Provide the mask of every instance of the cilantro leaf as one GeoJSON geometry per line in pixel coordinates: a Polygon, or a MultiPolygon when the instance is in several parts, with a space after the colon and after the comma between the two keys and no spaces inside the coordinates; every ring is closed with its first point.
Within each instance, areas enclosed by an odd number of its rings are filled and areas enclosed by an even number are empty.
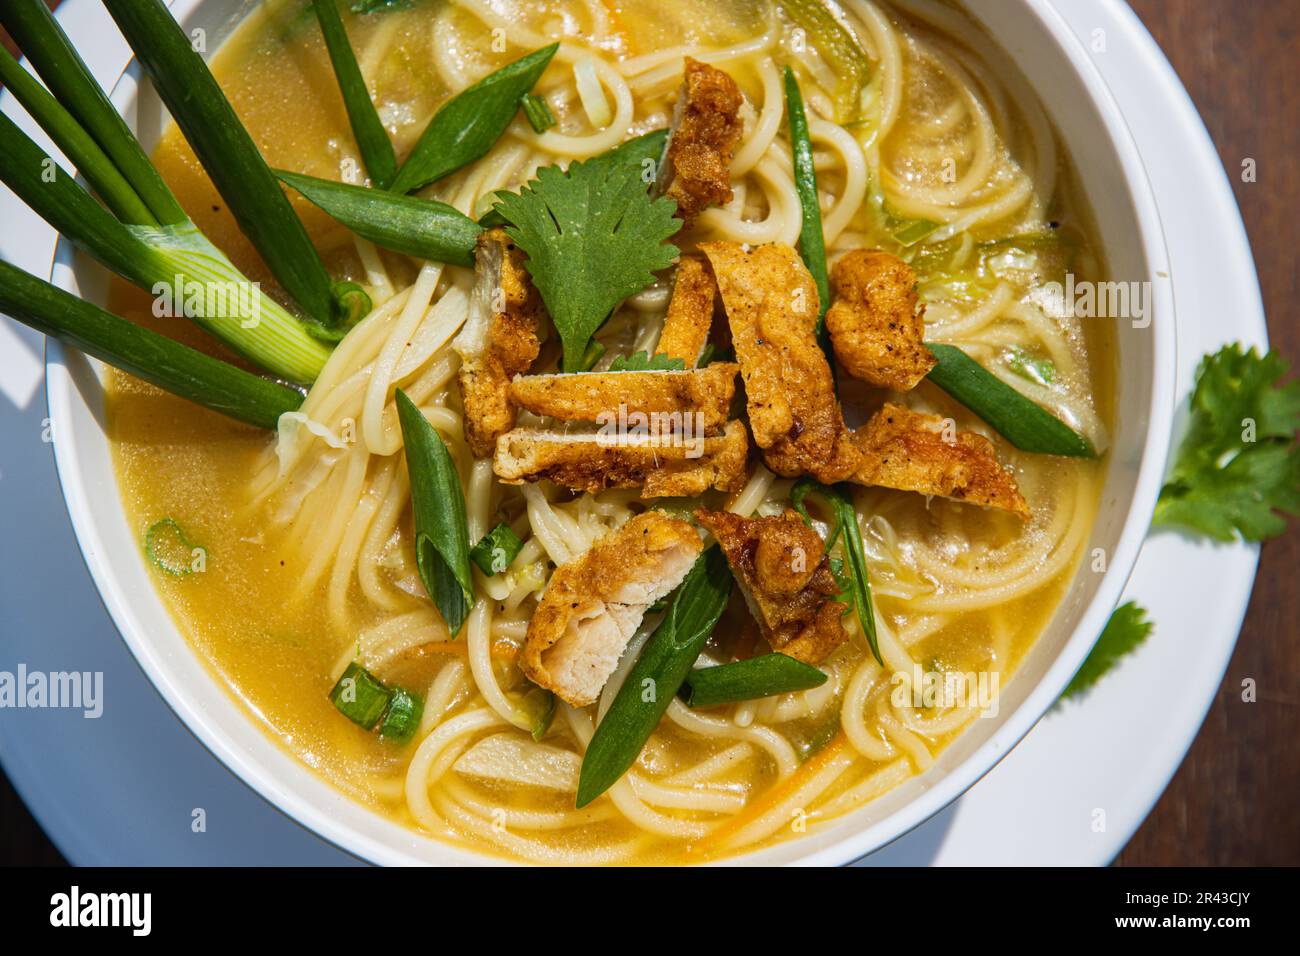
{"type": "Polygon", "coordinates": [[[658,353],[651,357],[644,351],[639,351],[629,356],[618,356],[612,361],[609,371],[613,372],[626,371],[685,371],[685,363],[683,359],[670,357],[663,353],[658,353]]]}
{"type": "Polygon", "coordinates": [[[1093,686],[1125,656],[1138,648],[1147,638],[1153,629],[1153,623],[1147,619],[1147,611],[1133,602],[1128,602],[1114,611],[1093,648],[1062,694],[1062,700],[1076,698],[1082,695],[1093,686]]]}
{"type": "Polygon", "coordinates": [[[680,228],[672,199],[651,199],[639,169],[625,164],[591,161],[572,164],[565,172],[554,166],[544,168],[517,194],[503,194],[496,208],[512,224],[506,232],[528,255],[527,268],[551,315],[563,345],[563,371],[581,371],[583,356],[593,335],[621,302],[652,284],[655,272],[667,268],[680,251],[666,241],[680,228]]]}
{"type": "Polygon", "coordinates": [[[1282,534],[1286,521],[1279,512],[1300,515],[1300,446],[1295,443],[1300,427],[1300,381],[1277,384],[1287,371],[1287,364],[1275,351],[1261,357],[1253,348],[1244,352],[1234,343],[1203,359],[1192,396],[1190,425],[1158,503],[1154,519],[1155,526],[1181,526],[1227,542],[1239,535],[1248,540],[1262,540],[1282,534]]]}

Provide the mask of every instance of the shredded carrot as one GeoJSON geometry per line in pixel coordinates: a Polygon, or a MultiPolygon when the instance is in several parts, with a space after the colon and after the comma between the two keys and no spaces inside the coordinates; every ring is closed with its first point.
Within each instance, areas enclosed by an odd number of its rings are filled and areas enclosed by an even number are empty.
{"type": "Polygon", "coordinates": [[[841,731],[785,780],[776,784],[736,815],[723,823],[686,849],[687,854],[703,854],[714,851],[725,841],[780,804],[829,764],[847,746],[847,736],[841,731]]]}
{"type": "MultiPolygon", "coordinates": [[[[431,642],[420,646],[433,653],[440,653],[468,657],[468,646],[466,641],[443,641],[441,642],[431,642]]],[[[519,649],[515,645],[499,642],[492,645],[491,652],[491,657],[498,660],[513,661],[517,658],[519,649]]]]}

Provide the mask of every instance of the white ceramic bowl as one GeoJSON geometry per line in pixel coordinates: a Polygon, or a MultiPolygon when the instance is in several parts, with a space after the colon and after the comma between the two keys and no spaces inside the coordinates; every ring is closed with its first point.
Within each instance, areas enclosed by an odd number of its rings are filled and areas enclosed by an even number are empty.
{"type": "MultiPolygon", "coordinates": [[[[1140,157],[1118,108],[1084,47],[1047,0],[968,0],[967,7],[1007,51],[1036,91],[1079,171],[1113,278],[1150,283],[1153,322],[1144,330],[1122,321],[1118,334],[1118,413],[1100,509],[1087,551],[1103,550],[1107,570],[1095,574],[1086,560],[1045,633],[1001,694],[998,717],[978,720],[927,771],[861,809],[795,839],[733,859],[756,864],[843,864],[881,847],[935,814],[972,785],[1019,741],[1056,699],[1087,653],[1121,595],[1142,543],[1162,480],[1172,421],[1175,348],[1173,301],[1161,224],[1140,157]]],[[[362,858],[382,864],[484,864],[498,861],[420,835],[388,821],[341,794],[270,739],[213,676],[181,634],[154,589],[122,507],[103,424],[102,366],[53,342],[49,343],[48,396],[58,471],[80,547],[103,600],[139,664],[180,719],[222,762],[272,804],[325,838],[362,858]]],[[[209,50],[215,50],[249,7],[243,0],[173,0],[172,11],[188,30],[206,29],[209,50]]],[[[113,101],[147,146],[156,140],[165,119],[157,98],[146,86],[142,95],[134,65],[113,90],[113,101]]],[[[60,241],[51,277],[58,285],[93,301],[103,301],[105,273],[60,241]]]]}

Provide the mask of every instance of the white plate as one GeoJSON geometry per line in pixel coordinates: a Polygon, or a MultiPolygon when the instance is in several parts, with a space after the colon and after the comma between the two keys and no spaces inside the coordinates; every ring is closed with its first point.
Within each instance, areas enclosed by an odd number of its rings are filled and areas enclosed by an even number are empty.
{"type": "MultiPolygon", "coordinates": [[[[98,721],[67,711],[12,711],[0,723],[0,758],[14,783],[64,854],[76,863],[326,863],[352,860],[278,813],[227,772],[178,722],[137,668],[104,611],[80,560],[58,492],[52,457],[42,443],[40,336],[0,325],[0,390],[12,401],[0,427],[0,517],[7,542],[22,542],[0,554],[0,671],[22,664],[33,670],[102,669],[110,705],[98,721]],[[197,807],[206,814],[206,833],[192,833],[191,820],[197,807]]],[[[1146,545],[1129,591],[1151,610],[1159,629],[1148,645],[1082,703],[1051,713],[1005,760],[959,801],[918,829],[867,859],[871,863],[1106,863],[1117,853],[1157,799],[1195,735],[1231,653],[1253,582],[1257,550],[1247,546],[1211,548],[1165,534],[1146,545]]],[[[1106,50],[1096,61],[1127,115],[1152,176],[1167,234],[1179,307],[1180,393],[1186,393],[1198,355],[1232,339],[1263,345],[1265,334],[1257,284],[1244,231],[1215,152],[1172,70],[1131,12],[1116,0],[1057,0],[1058,6],[1085,43],[1104,32],[1106,50]]],[[[96,76],[110,85],[130,56],[125,44],[86,0],[67,0],[59,14],[96,76]]],[[[3,256],[37,274],[48,274],[54,234],[6,193],[0,199],[3,256]]]]}

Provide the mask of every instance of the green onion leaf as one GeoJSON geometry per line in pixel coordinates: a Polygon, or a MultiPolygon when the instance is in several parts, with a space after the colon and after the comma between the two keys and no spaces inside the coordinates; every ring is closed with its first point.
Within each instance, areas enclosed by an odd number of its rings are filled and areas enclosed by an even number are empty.
{"type": "Polygon", "coordinates": [[[438,608],[452,637],[458,635],[473,603],[474,596],[464,495],[456,465],[440,436],[414,403],[399,389],[396,393],[396,401],[406,454],[415,521],[417,566],[426,589],[438,608]]]}
{"type": "Polygon", "coordinates": [[[469,555],[471,561],[486,575],[490,577],[503,572],[508,568],[522,549],[523,542],[506,523],[500,523],[474,546],[469,555]]]}
{"type": "Polygon", "coordinates": [[[268,381],[106,312],[0,260],[0,311],[42,332],[156,386],[208,408],[262,428],[274,429],[282,413],[296,410],[302,404],[303,394],[277,383],[268,381]]]}
{"type": "Polygon", "coordinates": [[[157,220],[110,159],[70,113],[4,49],[0,47],[0,83],[12,93],[86,179],[120,221],[135,224],[157,224],[157,220]]]}
{"type": "Polygon", "coordinates": [[[734,702],[758,699],[784,693],[803,690],[819,686],[827,681],[827,675],[819,669],[803,662],[779,653],[771,653],[745,660],[692,670],[686,679],[680,693],[687,705],[694,709],[707,708],[734,702]]]}
{"type": "Polygon", "coordinates": [[[420,258],[473,268],[475,244],[484,227],[447,204],[313,177],[276,169],[279,178],[350,230],[382,247],[420,258]]]}
{"type": "Polygon", "coordinates": [[[843,533],[844,542],[843,547],[849,572],[846,581],[842,569],[836,572],[837,581],[847,586],[847,594],[840,598],[850,604],[856,612],[860,627],[877,662],[884,666],[879,647],[864,544],[857,518],[857,513],[850,491],[843,487],[827,487],[807,478],[799,480],[791,490],[791,503],[811,528],[811,519],[804,502],[808,493],[815,493],[824,499],[832,510],[833,522],[825,546],[827,552],[843,533]]]}
{"type": "Polygon", "coordinates": [[[403,744],[409,741],[419,728],[424,708],[424,702],[422,697],[401,687],[391,687],[391,698],[379,728],[380,737],[397,744],[403,744]]]}
{"type": "Polygon", "coordinates": [[[616,782],[634,762],[708,640],[729,599],[733,582],[725,557],[718,546],[711,547],[697,561],[675,594],[664,619],[648,641],[589,743],[581,768],[576,803],[578,809],[590,803],[616,782]]]}
{"type": "Polygon", "coordinates": [[[241,228],[283,287],[314,320],[329,329],[339,324],[330,278],[292,206],[208,68],[161,0],[105,0],[105,4],[176,122],[241,228]]]}
{"type": "MultiPolygon", "coordinates": [[[[96,82],[43,0],[8,0],[0,6],[0,20],[43,79],[54,97],[95,141],[151,213],[153,222],[164,225],[178,224],[186,220],[186,215],[103,90],[96,82]]],[[[70,154],[74,162],[81,162],[70,154]]]]}
{"type": "Polygon", "coordinates": [[[928,347],[939,362],[927,375],[932,382],[982,419],[1017,448],[1026,452],[1085,458],[1097,457],[1090,442],[1048,411],[1003,382],[959,349],[951,345],[933,344],[928,347]]]}
{"type": "Polygon", "coordinates": [[[832,716],[819,726],[805,742],[797,749],[801,760],[805,761],[809,759],[833,740],[841,731],[841,722],[840,709],[836,707],[832,716]]]}
{"type": "Polygon", "coordinates": [[[528,92],[521,100],[521,105],[525,116],[536,133],[541,134],[556,125],[556,119],[544,98],[528,92]]]}
{"type": "Polygon", "coordinates": [[[396,174],[396,159],[391,142],[370,96],[337,7],[335,0],[311,0],[340,89],[353,134],[370,178],[379,189],[387,189],[396,174]]]}
{"type": "Polygon", "coordinates": [[[173,577],[185,577],[194,572],[195,545],[191,543],[178,523],[170,518],[165,518],[148,527],[145,536],[145,551],[148,558],[159,570],[173,577]]]}
{"type": "Polygon", "coordinates": [[[356,662],[351,662],[330,692],[330,699],[341,713],[354,723],[367,730],[373,729],[388,708],[392,694],[377,678],[356,662]]]}
{"type": "Polygon", "coordinates": [[[784,72],[785,93],[793,159],[795,185],[799,197],[802,215],[799,243],[801,255],[815,282],[820,300],[817,328],[819,339],[823,338],[824,316],[830,305],[831,296],[818,189],[811,142],[802,96],[793,71],[787,66],[784,72]]]}
{"type": "Polygon", "coordinates": [[[518,60],[489,75],[452,98],[435,115],[399,171],[391,187],[393,192],[403,194],[419,189],[460,169],[487,154],[507,128],[519,109],[522,96],[530,91],[548,66],[559,45],[553,44],[518,60]]]}

